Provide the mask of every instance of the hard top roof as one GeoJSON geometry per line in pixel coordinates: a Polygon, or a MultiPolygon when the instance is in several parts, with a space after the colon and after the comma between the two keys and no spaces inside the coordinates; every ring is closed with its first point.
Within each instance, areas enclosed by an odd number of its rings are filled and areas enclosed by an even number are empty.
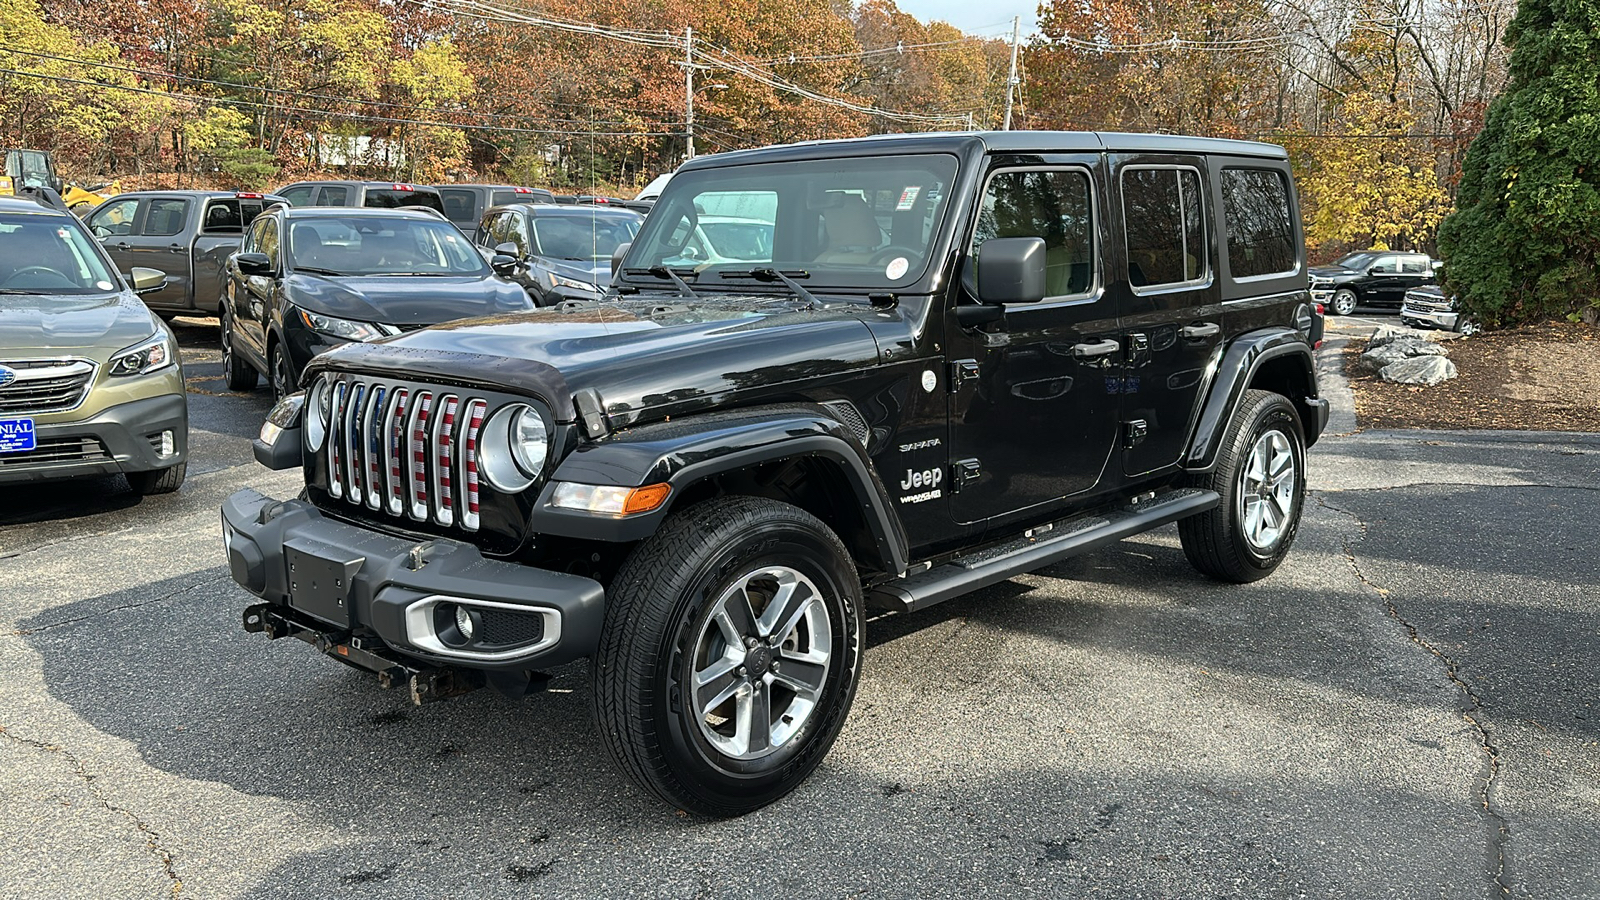
{"type": "Polygon", "coordinates": [[[155,196],[179,196],[205,198],[234,198],[242,196],[249,198],[260,198],[280,202],[286,202],[279,196],[270,192],[254,191],[233,191],[182,189],[146,189],[148,190],[127,191],[116,195],[112,198],[155,196]]]}
{"type": "Polygon", "coordinates": [[[365,207],[335,207],[329,206],[295,207],[283,204],[274,207],[268,212],[280,212],[287,217],[298,219],[363,217],[368,218],[399,218],[422,219],[438,222],[443,222],[436,210],[429,208],[425,211],[421,209],[365,207]]]}

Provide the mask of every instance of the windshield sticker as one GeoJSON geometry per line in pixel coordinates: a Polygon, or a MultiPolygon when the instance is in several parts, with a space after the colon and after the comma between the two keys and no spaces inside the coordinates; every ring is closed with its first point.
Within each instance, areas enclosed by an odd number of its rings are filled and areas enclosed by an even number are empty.
{"type": "Polygon", "coordinates": [[[112,283],[103,280],[96,282],[96,288],[103,291],[109,291],[113,289],[112,283]]]}
{"type": "Polygon", "coordinates": [[[896,211],[907,211],[912,209],[921,191],[921,186],[908,186],[902,192],[896,206],[896,211]]]}
{"type": "Polygon", "coordinates": [[[885,271],[888,279],[896,280],[904,276],[908,270],[909,264],[908,260],[903,257],[896,257],[888,263],[885,271]]]}

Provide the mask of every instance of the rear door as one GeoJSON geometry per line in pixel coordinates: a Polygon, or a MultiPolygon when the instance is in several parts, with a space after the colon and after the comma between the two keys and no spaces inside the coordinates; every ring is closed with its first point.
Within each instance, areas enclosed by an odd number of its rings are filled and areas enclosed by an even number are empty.
{"type": "Polygon", "coordinates": [[[127,237],[130,266],[141,266],[161,270],[168,277],[162,290],[140,297],[148,306],[165,310],[186,310],[192,308],[193,273],[191,217],[197,215],[196,202],[189,197],[169,196],[151,196],[141,201],[141,208],[134,233],[127,237]]]}

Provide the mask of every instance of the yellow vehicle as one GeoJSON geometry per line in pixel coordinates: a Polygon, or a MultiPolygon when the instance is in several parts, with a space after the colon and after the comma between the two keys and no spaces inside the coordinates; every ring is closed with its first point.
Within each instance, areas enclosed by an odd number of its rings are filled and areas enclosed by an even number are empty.
{"type": "Polygon", "coordinates": [[[95,184],[85,188],[75,184],[69,184],[63,198],[69,209],[75,214],[81,217],[111,197],[123,193],[119,181],[95,184]]]}

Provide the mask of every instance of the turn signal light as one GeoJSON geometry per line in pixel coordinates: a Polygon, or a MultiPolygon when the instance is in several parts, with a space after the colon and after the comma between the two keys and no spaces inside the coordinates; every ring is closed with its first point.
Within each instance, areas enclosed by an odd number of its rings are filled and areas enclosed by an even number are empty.
{"type": "Polygon", "coordinates": [[[618,516],[633,515],[652,511],[660,507],[667,499],[671,491],[670,484],[663,483],[633,488],[619,486],[593,485],[565,482],[557,485],[551,500],[552,505],[559,508],[618,516]]]}

